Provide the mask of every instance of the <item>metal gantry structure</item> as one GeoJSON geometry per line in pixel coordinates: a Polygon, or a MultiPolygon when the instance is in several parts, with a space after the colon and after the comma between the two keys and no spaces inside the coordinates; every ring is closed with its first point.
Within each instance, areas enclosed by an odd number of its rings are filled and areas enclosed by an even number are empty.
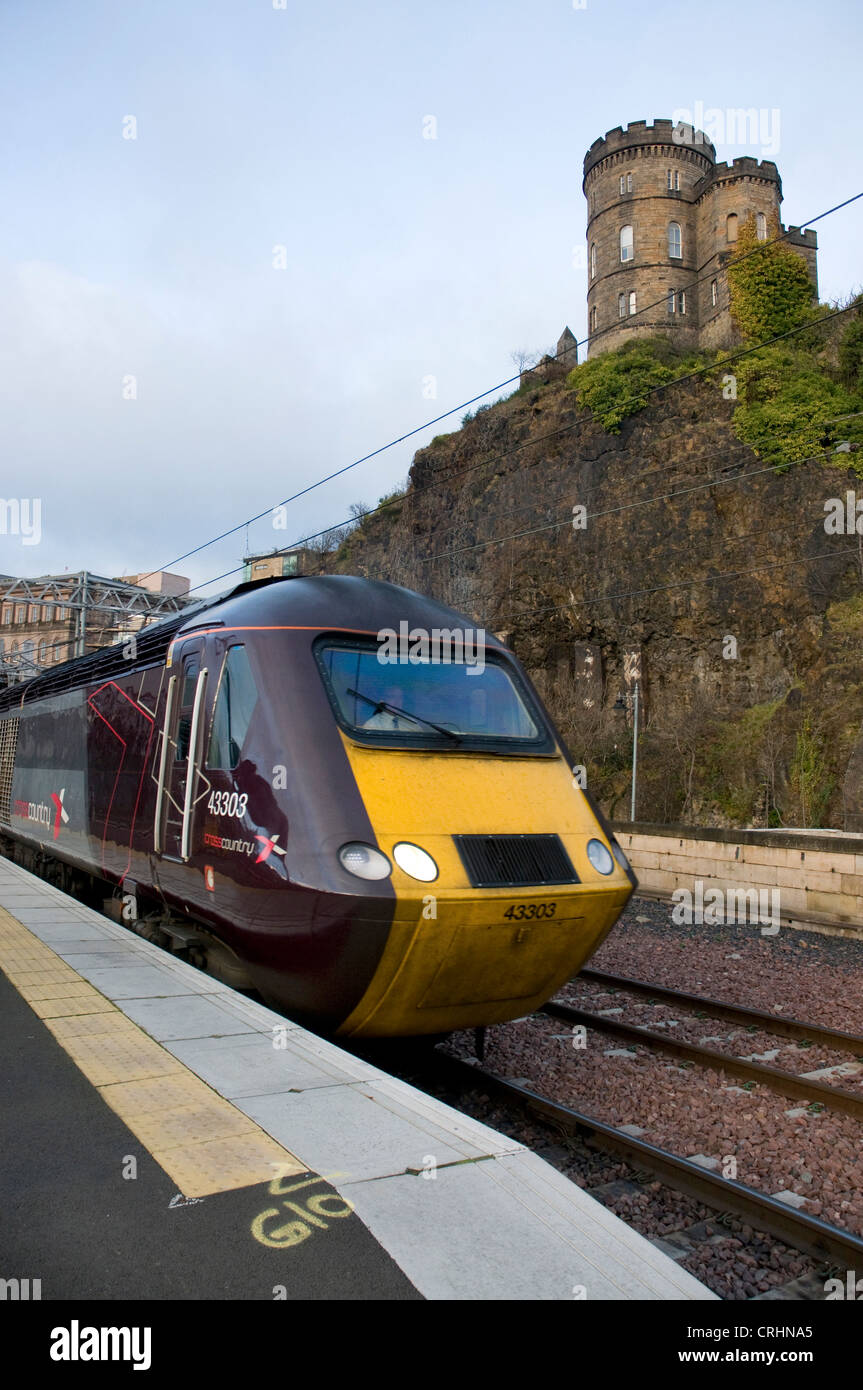
{"type": "MultiPolygon", "coordinates": [[[[184,596],[169,596],[152,592],[134,584],[81,571],[77,573],[45,576],[29,579],[0,575],[0,604],[27,604],[28,618],[31,607],[63,609],[75,614],[74,635],[69,639],[67,658],[84,655],[93,640],[92,619],[102,620],[102,627],[96,631],[103,638],[96,645],[111,645],[126,638],[147,622],[179,612],[192,601],[184,596]]],[[[47,668],[36,659],[36,642],[33,652],[4,652],[0,657],[0,685],[29,679],[47,668]]],[[[14,625],[0,625],[0,637],[16,630],[14,625]]]]}

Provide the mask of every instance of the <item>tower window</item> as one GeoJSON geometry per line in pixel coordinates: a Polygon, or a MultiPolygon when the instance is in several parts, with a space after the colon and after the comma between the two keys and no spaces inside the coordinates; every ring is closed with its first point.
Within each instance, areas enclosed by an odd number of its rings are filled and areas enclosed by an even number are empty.
{"type": "Polygon", "coordinates": [[[679,171],[669,169],[667,172],[667,187],[668,191],[679,191],[680,187],[680,178],[679,171]]]}
{"type": "Polygon", "coordinates": [[[678,312],[683,316],[686,312],[686,306],[685,291],[680,291],[678,294],[678,312]]]}
{"type": "Polygon", "coordinates": [[[713,307],[716,307],[718,302],[718,290],[717,281],[713,280],[711,283],[711,303],[713,307]]]}
{"type": "Polygon", "coordinates": [[[626,296],[624,292],[620,292],[618,297],[619,317],[622,318],[626,316],[626,296]]]}
{"type": "Polygon", "coordinates": [[[597,325],[597,307],[593,306],[591,310],[591,331],[596,333],[597,325]]]}
{"type": "Polygon", "coordinates": [[[591,278],[595,278],[596,274],[596,246],[594,242],[590,248],[590,274],[591,278]]]}
{"type": "Polygon", "coordinates": [[[682,258],[682,238],[680,225],[673,221],[668,228],[668,253],[670,258],[682,258]]]}
{"type": "Polygon", "coordinates": [[[636,293],[634,290],[629,292],[629,315],[635,315],[636,311],[636,293]]]}
{"type": "Polygon", "coordinates": [[[669,315],[673,315],[675,313],[676,303],[676,292],[673,288],[668,291],[667,302],[667,311],[669,315]]]}
{"type": "Polygon", "coordinates": [[[727,243],[736,243],[738,235],[738,219],[737,214],[734,213],[727,215],[726,224],[727,243]]]}
{"type": "Polygon", "coordinates": [[[619,176],[619,193],[622,195],[626,193],[631,193],[633,189],[633,177],[631,172],[619,176]]]}
{"type": "Polygon", "coordinates": [[[762,241],[767,239],[767,222],[766,215],[758,212],[756,220],[756,231],[757,239],[762,241]]]}
{"type": "Polygon", "coordinates": [[[620,228],[620,259],[622,263],[633,259],[633,229],[632,225],[626,225],[620,228]]]}

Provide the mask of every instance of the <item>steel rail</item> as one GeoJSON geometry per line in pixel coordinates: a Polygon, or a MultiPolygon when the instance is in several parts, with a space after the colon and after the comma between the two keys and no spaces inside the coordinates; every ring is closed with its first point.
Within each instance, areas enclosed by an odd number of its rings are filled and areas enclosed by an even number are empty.
{"type": "Polygon", "coordinates": [[[824,1258],[844,1270],[854,1270],[856,1278],[863,1274],[863,1239],[734,1180],[719,1177],[692,1161],[630,1135],[592,1117],[552,1101],[516,1083],[500,1077],[479,1066],[435,1052],[433,1062],[435,1069],[464,1085],[500,1093],[555,1124],[565,1132],[587,1137],[594,1145],[620,1154],[637,1168],[648,1171],[675,1189],[724,1214],[734,1214],[763,1232],[819,1259],[824,1258]]]}
{"type": "Polygon", "coordinates": [[[684,1007],[703,1009],[726,1021],[762,1026],[765,1030],[781,1036],[811,1039],[836,1050],[848,1051],[863,1058],[863,1037],[759,1010],[678,990],[646,981],[586,968],[575,978],[588,980],[684,1007]]]}
{"type": "Polygon", "coordinates": [[[707,1066],[714,1070],[721,1070],[744,1080],[767,1085],[793,1098],[826,1105],[863,1119],[863,1093],[852,1092],[759,1062],[745,1060],[711,1047],[690,1043],[644,1027],[628,1024],[570,1006],[550,1002],[536,1012],[553,1018],[593,1028],[616,1036],[630,1043],[641,1043],[652,1048],[657,1048],[686,1061],[707,1066]]]}

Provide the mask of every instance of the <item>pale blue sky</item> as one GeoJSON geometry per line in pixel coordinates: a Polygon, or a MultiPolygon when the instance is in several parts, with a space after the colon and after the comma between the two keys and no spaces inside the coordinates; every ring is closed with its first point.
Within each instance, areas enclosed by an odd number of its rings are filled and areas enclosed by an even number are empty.
{"type": "MultiPolygon", "coordinates": [[[[512,350],[549,348],[566,322],[584,336],[586,273],[572,258],[584,244],[583,153],[614,125],[703,106],[779,109],[784,221],[798,224],[863,188],[859,107],[861,10],[857,0],[767,2],[730,7],[592,0],[580,11],[568,0],[441,0],[433,5],[384,3],[272,4],[272,0],[151,0],[142,4],[4,2],[0,10],[0,386],[4,496],[42,496],[44,537],[37,547],[0,535],[0,572],[32,574],[85,567],[108,574],[152,568],[513,373],[512,350]],[[137,378],[137,400],[121,398],[126,375],[137,378]],[[273,268],[273,247],[286,247],[287,269],[273,268]],[[137,140],[122,138],[127,115],[137,120],[137,140]],[[427,116],[437,119],[437,139],[422,138],[427,116]],[[436,377],[437,399],[422,395],[429,376],[436,377]]],[[[295,504],[287,532],[253,527],[251,548],[266,548],[343,519],[352,500],[374,501],[406,476],[415,447],[446,426],[439,426],[295,504]]],[[[834,298],[863,285],[859,250],[863,202],[818,224],[821,297],[834,298]]],[[[177,567],[197,582],[239,563],[245,538],[240,535],[177,567]]],[[[718,145],[719,159],[762,150],[718,145]]]]}

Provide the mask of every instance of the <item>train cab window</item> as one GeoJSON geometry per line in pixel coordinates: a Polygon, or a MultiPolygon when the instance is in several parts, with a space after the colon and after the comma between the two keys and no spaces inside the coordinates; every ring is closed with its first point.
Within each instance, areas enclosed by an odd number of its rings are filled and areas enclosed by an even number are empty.
{"type": "Polygon", "coordinates": [[[211,768],[230,770],[237,766],[257,702],[258,694],[246,647],[240,644],[229,647],[223,666],[213,717],[207,764],[211,768]]]}
{"type": "Polygon", "coordinates": [[[514,670],[487,653],[481,667],[466,660],[429,659],[416,662],[380,661],[378,648],[326,641],[315,648],[327,691],[342,728],[364,742],[425,747],[482,748],[499,753],[549,752],[554,748],[545,725],[514,670]]]}
{"type": "Polygon", "coordinates": [[[177,746],[177,760],[186,761],[189,749],[192,711],[200,666],[198,653],[184,657],[183,664],[183,680],[176,742],[177,746]]]}

